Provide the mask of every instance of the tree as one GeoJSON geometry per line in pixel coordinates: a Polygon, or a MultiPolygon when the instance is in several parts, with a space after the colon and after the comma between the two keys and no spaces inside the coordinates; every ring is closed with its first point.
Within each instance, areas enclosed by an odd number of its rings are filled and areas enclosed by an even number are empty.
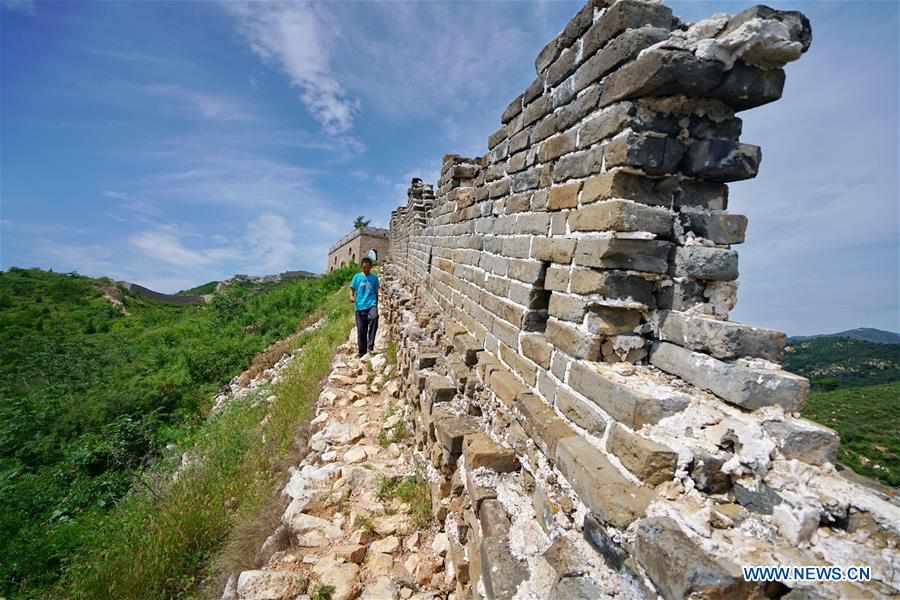
{"type": "Polygon", "coordinates": [[[364,218],[364,216],[357,216],[354,222],[354,229],[362,229],[369,226],[370,220],[364,218]]]}

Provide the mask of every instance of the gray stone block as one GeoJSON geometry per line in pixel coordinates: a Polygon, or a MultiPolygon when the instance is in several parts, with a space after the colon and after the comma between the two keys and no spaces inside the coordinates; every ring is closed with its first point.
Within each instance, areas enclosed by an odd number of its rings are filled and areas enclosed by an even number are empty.
{"type": "Polygon", "coordinates": [[[643,516],[654,495],[652,490],[635,484],[628,480],[613,466],[602,452],[594,446],[578,436],[572,436],[559,441],[556,449],[555,458],[556,465],[588,508],[603,521],[615,527],[623,529],[635,520],[643,516]]]}
{"type": "MultiPolygon", "coordinates": [[[[553,318],[547,321],[545,333],[548,340],[556,347],[573,357],[591,360],[599,360],[601,339],[593,335],[553,318]]],[[[553,371],[559,377],[559,372],[553,371]]]]}
{"type": "Polygon", "coordinates": [[[675,521],[667,517],[652,517],[639,522],[635,531],[634,550],[633,555],[642,566],[659,593],[666,600],[681,600],[685,598],[725,598],[737,600],[764,597],[760,584],[750,583],[737,576],[739,570],[733,564],[722,564],[708,555],[683,532],[675,521]]]}
{"type": "Polygon", "coordinates": [[[620,424],[614,424],[607,441],[607,450],[615,455],[630,472],[649,485],[656,485],[673,479],[677,460],[677,454],[669,448],[650,439],[635,433],[620,424]]]}
{"type": "Polygon", "coordinates": [[[737,62],[731,70],[727,72],[721,84],[710,92],[710,96],[722,100],[737,111],[741,111],[763,105],[779,99],[782,94],[785,82],[785,73],[783,69],[769,69],[765,70],[746,65],[742,62],[737,62]]]}
{"type": "Polygon", "coordinates": [[[666,273],[669,267],[668,258],[672,245],[666,242],[654,240],[612,238],[600,239],[590,239],[582,238],[577,241],[574,260],[576,264],[586,266],[607,269],[624,269],[657,273],[666,273]]]}
{"type": "MultiPolygon", "coordinates": [[[[608,168],[619,166],[637,168],[650,175],[661,175],[675,173],[685,151],[684,144],[677,139],[670,137],[645,134],[629,133],[613,138],[607,145],[605,151],[605,163],[608,168]]],[[[697,146],[700,142],[692,145],[697,146]]]]}
{"type": "Polygon", "coordinates": [[[582,178],[601,171],[603,163],[603,147],[596,147],[590,150],[575,153],[571,153],[561,158],[555,163],[553,173],[553,181],[558,183],[577,178],[582,178]]]}
{"type": "Polygon", "coordinates": [[[553,292],[550,297],[549,304],[549,315],[563,320],[575,322],[580,324],[583,320],[587,307],[587,302],[583,297],[574,295],[565,295],[558,292],[553,292]]]}
{"type": "Polygon", "coordinates": [[[570,228],[574,231],[588,231],[649,232],[664,236],[670,236],[672,232],[673,214],[666,209],[646,206],[638,203],[624,200],[608,200],[589,205],[573,212],[569,218],[570,228]]]}
{"type": "Polygon", "coordinates": [[[551,238],[537,237],[533,239],[531,251],[532,258],[539,260],[567,264],[571,262],[575,251],[576,240],[565,238],[551,238]]]}
{"type": "Polygon", "coordinates": [[[657,315],[660,340],[670,342],[689,349],[707,354],[720,359],[731,359],[745,357],[761,358],[774,362],[779,362],[783,360],[786,337],[783,332],[753,327],[729,321],[724,321],[700,315],[675,311],[660,311],[657,315]]]}
{"type": "Polygon", "coordinates": [[[770,437],[774,438],[783,456],[788,459],[796,459],[809,464],[819,465],[835,462],[840,442],[839,435],[832,429],[805,419],[797,418],[788,418],[781,421],[772,420],[763,422],[763,429],[770,437]]]}
{"type": "Polygon", "coordinates": [[[599,437],[603,435],[607,425],[606,419],[594,408],[587,402],[565,388],[561,387],[556,390],[556,406],[560,411],[564,415],[577,425],[589,433],[599,437]]]}
{"type": "Polygon", "coordinates": [[[684,173],[712,181],[723,182],[736,181],[753,178],[757,175],[761,159],[761,149],[757,146],[719,139],[709,139],[692,142],[685,156],[683,165],[684,173]]]}
{"type": "Polygon", "coordinates": [[[651,26],[646,26],[626,31],[614,39],[605,47],[591,56],[589,52],[583,51],[583,55],[587,60],[577,69],[574,79],[574,84],[576,92],[599,80],[618,67],[637,56],[642,50],[667,38],[669,34],[667,30],[651,26]]]}
{"type": "Polygon", "coordinates": [[[654,49],[644,53],[638,58],[605,78],[599,106],[605,106],[624,99],[654,96],[659,97],[683,94],[690,97],[703,97],[720,84],[723,78],[724,64],[715,60],[701,59],[686,51],[663,49],[654,49]]]}
{"type": "Polygon", "coordinates": [[[690,396],[673,389],[651,384],[639,374],[623,375],[610,366],[602,363],[593,364],[582,362],[576,362],[570,367],[569,384],[577,391],[593,402],[613,418],[635,430],[639,429],[645,424],[653,424],[666,417],[680,412],[686,408],[690,402],[690,396]]]}
{"type": "Polygon", "coordinates": [[[755,410],[764,406],[781,405],[786,411],[799,411],[805,402],[810,384],[807,379],[779,369],[758,367],[737,363],[727,363],[712,357],[665,342],[653,344],[650,356],[651,363],[662,370],[673,374],[696,386],[711,392],[727,402],[749,410],[755,410]]]}
{"type": "Polygon", "coordinates": [[[680,216],[685,229],[693,232],[700,237],[707,239],[717,244],[730,245],[744,242],[748,219],[745,215],[727,213],[716,211],[714,212],[682,212],[680,216]]]}
{"type": "Polygon", "coordinates": [[[618,304],[628,303],[631,308],[646,308],[654,306],[653,283],[639,276],[617,271],[600,271],[584,269],[577,269],[571,272],[571,289],[574,294],[595,294],[605,299],[614,301],[618,304]]]}
{"type": "Polygon", "coordinates": [[[665,5],[643,2],[635,0],[621,0],[614,4],[604,13],[602,17],[587,30],[582,40],[582,55],[586,58],[605,46],[612,39],[627,30],[649,26],[661,28],[665,34],[673,23],[673,17],[671,9],[665,5]]]}
{"type": "Polygon", "coordinates": [[[715,247],[694,245],[676,247],[674,259],[673,274],[677,277],[689,277],[703,280],[720,281],[732,281],[738,278],[738,256],[736,251],[715,247]]]}

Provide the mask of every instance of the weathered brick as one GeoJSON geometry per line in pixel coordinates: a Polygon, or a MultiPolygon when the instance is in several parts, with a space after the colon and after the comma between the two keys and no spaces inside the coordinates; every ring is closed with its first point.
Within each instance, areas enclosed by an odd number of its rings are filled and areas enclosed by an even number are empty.
{"type": "MultiPolygon", "coordinates": [[[[605,106],[624,99],[655,96],[672,96],[681,94],[693,97],[701,97],[720,84],[725,66],[720,61],[700,58],[689,52],[674,52],[667,50],[658,49],[645,52],[635,60],[626,64],[604,79],[603,90],[599,104],[605,106]]],[[[576,88],[578,82],[576,72],[576,88]]]]}
{"type": "Polygon", "coordinates": [[[540,285],[544,280],[546,269],[544,263],[538,261],[510,259],[508,276],[512,278],[529,284],[540,285]]]}
{"type": "Polygon", "coordinates": [[[587,301],[580,296],[564,294],[557,292],[553,292],[550,297],[549,306],[549,315],[564,320],[579,323],[583,321],[584,315],[587,309],[587,301]]]}
{"type": "Polygon", "coordinates": [[[747,223],[747,219],[745,215],[717,212],[683,212],[680,216],[686,228],[701,237],[708,239],[717,244],[736,244],[744,242],[747,223]]]}
{"type": "Polygon", "coordinates": [[[673,274],[677,277],[690,277],[704,280],[721,281],[731,281],[738,278],[738,257],[736,251],[720,248],[695,245],[677,247],[675,253],[673,274]]]}
{"type": "Polygon", "coordinates": [[[565,268],[551,265],[547,271],[545,277],[545,281],[544,285],[545,289],[550,290],[567,291],[569,286],[570,272],[568,268],[565,268]]]}
{"type": "Polygon", "coordinates": [[[549,193],[548,210],[560,210],[566,208],[573,208],[577,206],[578,193],[581,187],[581,182],[575,182],[569,184],[551,187],[549,193]]]}
{"type": "Polygon", "coordinates": [[[582,40],[582,55],[586,58],[605,46],[611,40],[627,30],[640,28],[646,26],[660,28],[666,36],[673,23],[672,12],[670,8],[664,5],[642,2],[634,0],[620,0],[607,9],[603,16],[588,29],[582,40]]]}
{"type": "Polygon", "coordinates": [[[477,469],[483,467],[499,473],[506,473],[518,470],[520,466],[513,449],[500,446],[487,434],[483,432],[478,432],[466,435],[463,442],[463,455],[465,459],[466,470],[477,469]]]}
{"type": "Polygon", "coordinates": [[[488,148],[492,149],[508,137],[508,134],[506,125],[502,125],[501,127],[489,136],[488,141],[488,148]]]}
{"type": "Polygon", "coordinates": [[[569,375],[569,384],[577,391],[596,404],[613,418],[635,430],[640,428],[645,424],[653,424],[664,418],[684,410],[690,402],[689,396],[666,386],[647,385],[648,381],[640,372],[624,376],[609,365],[576,361],[571,367],[569,375]]]}
{"type": "Polygon", "coordinates": [[[544,335],[540,334],[524,334],[520,340],[523,354],[540,366],[545,369],[549,369],[552,351],[552,347],[547,341],[544,335]]]}
{"type": "Polygon", "coordinates": [[[616,307],[595,305],[590,307],[585,323],[586,328],[592,333],[607,335],[613,335],[633,332],[641,324],[642,313],[638,310],[616,307]]]}
{"type": "Polygon", "coordinates": [[[673,479],[677,462],[677,454],[669,448],[641,435],[636,434],[620,424],[614,424],[607,441],[607,448],[609,452],[613,453],[630,472],[649,485],[656,485],[673,479]]]}
{"type": "Polygon", "coordinates": [[[559,263],[570,263],[574,255],[576,240],[564,238],[551,238],[537,237],[532,240],[531,257],[543,261],[549,261],[559,263]]]}
{"type": "Polygon", "coordinates": [[[594,408],[590,406],[588,402],[580,398],[574,393],[563,387],[559,387],[556,391],[556,405],[559,410],[574,423],[589,433],[599,437],[603,435],[607,425],[606,419],[594,408]]]}
{"type": "Polygon", "coordinates": [[[827,427],[804,419],[787,417],[783,420],[771,420],[763,422],[763,428],[768,435],[775,440],[783,456],[788,459],[796,459],[810,464],[819,465],[835,462],[840,441],[837,432],[827,427]]]}
{"type": "Polygon", "coordinates": [[[586,177],[601,170],[603,165],[603,147],[596,147],[586,151],[567,154],[561,158],[555,163],[553,173],[553,181],[558,183],[563,182],[569,179],[586,177]]]}
{"type": "Polygon", "coordinates": [[[672,245],[666,242],[654,240],[612,238],[603,239],[579,239],[576,245],[576,250],[574,259],[576,264],[607,269],[626,269],[658,273],[666,273],[669,267],[668,258],[672,245]]]}
{"type": "Polygon", "coordinates": [[[706,355],[688,350],[667,342],[654,344],[650,354],[651,364],[662,370],[673,374],[696,386],[709,391],[726,401],[749,410],[755,410],[764,406],[781,405],[786,411],[800,411],[808,395],[809,383],[807,379],[781,370],[748,366],[736,363],[727,363],[706,355]]]}
{"type": "Polygon", "coordinates": [[[779,331],[753,327],[730,321],[724,321],[704,316],[675,311],[661,311],[657,314],[659,334],[659,338],[696,351],[705,353],[720,359],[731,359],[745,357],[761,358],[774,362],[779,362],[783,360],[786,337],[784,333],[779,331]]]}
{"type": "Polygon", "coordinates": [[[672,185],[665,185],[667,180],[652,179],[619,169],[592,177],[584,182],[583,192],[581,196],[582,205],[600,200],[617,199],[626,199],[654,206],[671,207],[674,201],[672,185]]]}
{"type": "Polygon", "coordinates": [[[506,296],[515,303],[530,309],[547,309],[549,301],[549,291],[528,284],[524,284],[516,281],[508,281],[508,291],[506,296]]]}
{"type": "Polygon", "coordinates": [[[634,305],[630,308],[639,308],[652,307],[655,301],[653,295],[654,283],[639,276],[619,271],[601,271],[582,269],[576,269],[571,274],[571,291],[576,294],[596,294],[606,299],[617,300],[617,304],[628,302],[634,305]]]}
{"type": "MultiPolygon", "coordinates": [[[[557,124],[558,130],[563,131],[567,130],[585,117],[595,109],[599,101],[600,91],[599,87],[596,86],[589,89],[567,104],[557,111],[557,124]]],[[[572,87],[574,94],[574,81],[572,87]]]]}
{"type": "Polygon", "coordinates": [[[501,401],[510,406],[518,400],[519,396],[527,392],[527,387],[510,372],[502,367],[497,367],[490,375],[490,388],[497,396],[501,401]]]}
{"type": "MultiPolygon", "coordinates": [[[[581,90],[604,77],[618,67],[637,56],[642,50],[668,37],[668,33],[665,29],[649,26],[626,31],[616,38],[604,48],[592,56],[587,52],[583,52],[583,57],[587,59],[576,71],[574,77],[574,84],[576,91],[581,90]]],[[[619,82],[620,88],[624,88],[623,82],[619,82]]]]}
{"type": "Polygon", "coordinates": [[[608,200],[593,204],[575,211],[569,217],[570,228],[575,231],[603,231],[634,232],[641,231],[653,233],[665,236],[670,236],[672,232],[673,215],[668,209],[645,206],[634,202],[623,200],[608,200]]]}
{"type": "Polygon", "coordinates": [[[536,144],[555,134],[559,130],[558,125],[558,117],[556,113],[550,113],[531,128],[530,144],[536,144]]]}
{"type": "Polygon", "coordinates": [[[574,72],[576,65],[576,52],[572,49],[567,49],[560,54],[556,59],[548,68],[544,76],[545,83],[551,87],[555,86],[569,75],[574,72]]]}
{"type": "Polygon", "coordinates": [[[517,133],[510,138],[508,150],[511,155],[527,148],[529,143],[529,138],[531,131],[530,129],[526,129],[517,133]]]}
{"type": "Polygon", "coordinates": [[[522,107],[524,94],[521,94],[512,100],[504,111],[501,116],[501,122],[505,124],[512,120],[517,115],[522,112],[522,107]]]}
{"type": "Polygon", "coordinates": [[[675,521],[668,517],[653,517],[641,521],[636,528],[633,554],[645,571],[662,597],[668,600],[679,598],[726,598],[740,600],[765,597],[761,584],[748,582],[732,573],[741,573],[735,564],[724,566],[710,556],[684,533],[675,521]]]}
{"type": "Polygon", "coordinates": [[[752,178],[757,175],[761,158],[761,149],[757,146],[735,142],[728,140],[710,139],[696,141],[689,147],[684,163],[684,170],[688,174],[712,181],[722,182],[737,181],[752,178]]]}
{"type": "Polygon", "coordinates": [[[605,146],[605,157],[607,168],[622,166],[638,168],[651,175],[659,175],[675,173],[685,151],[684,144],[675,138],[666,136],[631,133],[627,133],[614,138],[605,146]]]}
{"type": "Polygon", "coordinates": [[[530,254],[531,241],[530,237],[519,236],[519,237],[504,238],[502,246],[502,255],[513,258],[528,258],[530,254]]]}
{"type": "Polygon", "coordinates": [[[547,162],[555,159],[574,150],[576,143],[576,132],[571,131],[567,133],[555,135],[544,141],[540,148],[540,161],[547,162]]]}
{"type": "Polygon", "coordinates": [[[480,431],[479,421],[474,417],[466,415],[459,415],[444,406],[439,406],[434,408],[433,422],[435,431],[435,436],[440,444],[450,453],[456,455],[461,454],[464,436],[480,431]]]}
{"type": "Polygon", "coordinates": [[[523,113],[523,128],[541,119],[552,110],[552,98],[548,95],[543,95],[526,106],[523,113]]]}
{"type": "Polygon", "coordinates": [[[546,235],[549,228],[550,216],[546,213],[532,213],[530,214],[522,214],[518,216],[515,226],[515,233],[524,234],[541,234],[546,235]]]}
{"type": "Polygon", "coordinates": [[[517,327],[500,319],[495,318],[492,322],[491,327],[491,333],[506,344],[512,346],[517,344],[518,340],[518,336],[521,330],[517,327]]]}
{"type": "Polygon", "coordinates": [[[560,441],[576,435],[576,433],[564,420],[557,416],[553,409],[541,399],[534,394],[528,393],[521,396],[516,406],[523,418],[520,422],[524,430],[535,442],[545,455],[552,458],[555,454],[558,445],[560,441]]]}
{"type": "Polygon", "coordinates": [[[606,108],[598,112],[590,119],[584,122],[578,129],[578,148],[585,148],[614,135],[626,128],[633,120],[632,115],[635,111],[635,104],[628,102],[623,102],[606,108]]]}
{"type": "Polygon", "coordinates": [[[599,360],[601,341],[598,337],[551,317],[547,323],[545,334],[548,340],[556,347],[575,358],[581,358],[589,360],[599,360]]]}
{"type": "Polygon", "coordinates": [[[533,386],[536,384],[537,372],[537,367],[533,364],[524,358],[515,350],[505,344],[500,344],[500,356],[502,360],[512,368],[514,372],[522,378],[527,385],[533,386]]]}
{"type": "Polygon", "coordinates": [[[581,499],[593,513],[608,524],[621,529],[626,528],[630,523],[644,515],[647,507],[654,497],[652,490],[635,484],[624,477],[609,461],[600,450],[576,435],[560,440],[557,446],[555,456],[556,465],[581,499]]]}

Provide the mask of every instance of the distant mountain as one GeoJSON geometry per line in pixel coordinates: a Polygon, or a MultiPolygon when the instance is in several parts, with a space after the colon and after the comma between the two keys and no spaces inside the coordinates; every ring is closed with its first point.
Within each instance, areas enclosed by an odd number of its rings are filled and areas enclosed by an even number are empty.
{"type": "Polygon", "coordinates": [[[881,344],[900,344],[900,334],[894,332],[872,328],[857,328],[831,334],[821,334],[810,336],[796,336],[789,338],[789,342],[793,343],[818,338],[847,338],[862,341],[881,344]]]}
{"type": "MultiPolygon", "coordinates": [[[[815,388],[832,389],[839,387],[873,385],[900,381],[900,344],[868,341],[848,337],[841,334],[833,335],[789,338],[789,344],[785,353],[785,369],[810,379],[815,388]]],[[[874,331],[880,334],[897,335],[877,330],[853,330],[857,331],[874,331]]]]}

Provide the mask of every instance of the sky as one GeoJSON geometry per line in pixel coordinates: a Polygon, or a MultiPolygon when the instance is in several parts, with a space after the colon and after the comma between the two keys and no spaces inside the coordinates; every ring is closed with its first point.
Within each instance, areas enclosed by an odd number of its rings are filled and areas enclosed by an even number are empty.
{"type": "MultiPolygon", "coordinates": [[[[392,209],[403,203],[411,176],[435,181],[443,153],[481,155],[504,107],[534,79],[533,58],[581,7],[580,1],[247,3],[238,1],[90,1],[0,0],[0,267],[42,267],[134,282],[170,293],[238,273],[267,274],[292,269],[323,271],[328,245],[351,229],[354,216],[365,215],[376,226],[386,226],[392,209]]],[[[744,113],[743,141],[762,146],[763,162],[757,179],[731,184],[731,211],[749,215],[748,241],[740,247],[740,285],[734,319],[799,335],[867,326],[900,331],[900,216],[898,212],[898,80],[900,49],[900,2],[804,1],[774,5],[804,11],[813,24],[813,46],[803,58],[789,66],[782,100],[744,113]]],[[[743,10],[752,2],[669,1],[676,15],[687,21],[743,10]]]]}

